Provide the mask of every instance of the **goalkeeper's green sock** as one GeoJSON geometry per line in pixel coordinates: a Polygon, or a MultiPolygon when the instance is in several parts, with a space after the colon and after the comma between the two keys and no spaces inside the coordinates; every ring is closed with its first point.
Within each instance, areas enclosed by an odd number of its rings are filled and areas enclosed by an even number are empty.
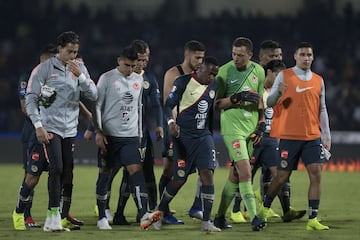
{"type": "Polygon", "coordinates": [[[243,182],[239,183],[240,192],[242,199],[243,199],[251,220],[255,217],[256,213],[256,207],[255,196],[253,191],[251,182],[250,181],[248,182],[243,182]]]}
{"type": "Polygon", "coordinates": [[[238,188],[238,185],[233,183],[228,179],[227,179],[222,192],[221,199],[218,210],[217,215],[218,216],[224,216],[226,212],[228,207],[233,199],[238,188]]]}

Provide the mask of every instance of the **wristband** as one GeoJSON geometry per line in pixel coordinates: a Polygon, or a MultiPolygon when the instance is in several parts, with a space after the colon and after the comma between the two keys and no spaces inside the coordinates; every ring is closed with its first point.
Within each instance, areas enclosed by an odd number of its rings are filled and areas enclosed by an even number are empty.
{"type": "Polygon", "coordinates": [[[36,129],[43,127],[41,122],[39,121],[35,123],[34,126],[36,129]]]}
{"type": "Polygon", "coordinates": [[[172,124],[170,123],[175,123],[174,119],[170,119],[169,121],[168,119],[168,125],[172,124]]]}
{"type": "Polygon", "coordinates": [[[78,78],[80,84],[81,83],[85,82],[86,78],[86,77],[82,72],[78,78]]]}

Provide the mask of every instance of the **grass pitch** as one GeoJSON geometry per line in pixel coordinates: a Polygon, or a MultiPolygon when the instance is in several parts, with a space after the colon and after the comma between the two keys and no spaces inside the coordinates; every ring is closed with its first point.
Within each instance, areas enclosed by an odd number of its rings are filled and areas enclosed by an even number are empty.
{"type": "MultiPolygon", "coordinates": [[[[228,216],[228,222],[233,225],[233,229],[223,231],[219,233],[206,234],[200,231],[201,222],[188,217],[187,212],[192,203],[196,187],[196,175],[192,175],[169,206],[176,211],[176,216],[184,221],[185,225],[164,225],[162,231],[156,231],[151,228],[147,231],[142,231],[135,221],[136,208],[132,199],[129,199],[125,214],[128,220],[134,224],[130,226],[113,226],[113,230],[107,231],[101,231],[97,229],[96,224],[97,219],[94,214],[95,198],[95,185],[97,177],[97,166],[76,166],[74,173],[74,185],[71,212],[74,216],[85,221],[85,225],[78,231],[59,233],[45,233],[40,229],[33,229],[25,231],[17,231],[13,230],[11,215],[16,203],[18,189],[23,177],[23,171],[20,164],[1,164],[0,169],[1,180],[0,185],[1,192],[0,209],[0,240],[24,239],[28,240],[37,239],[70,239],[89,240],[94,239],[155,240],[164,239],[168,240],[206,239],[210,240],[249,239],[360,239],[360,229],[359,225],[360,213],[360,200],[359,173],[337,172],[324,172],[322,182],[322,196],[320,207],[319,216],[324,224],[330,226],[330,231],[305,231],[307,217],[290,223],[283,223],[277,219],[270,221],[266,229],[260,232],[253,232],[249,223],[243,224],[233,224],[228,216]]],[[[291,181],[292,192],[291,205],[298,209],[307,209],[307,190],[309,181],[305,171],[297,171],[292,174],[291,181]]],[[[45,219],[48,196],[46,190],[47,174],[43,174],[35,192],[32,214],[35,220],[42,224],[45,219]]],[[[215,187],[216,195],[212,215],[215,215],[220,199],[221,191],[228,174],[227,168],[218,168],[215,173],[215,187]]],[[[118,195],[118,189],[122,175],[121,173],[114,179],[111,202],[112,211],[115,211],[118,195]]],[[[279,202],[276,198],[272,207],[276,212],[281,213],[279,202]]],[[[161,167],[156,167],[157,181],[161,173],[161,167]]],[[[258,186],[258,172],[255,182],[254,187],[258,186]]]]}

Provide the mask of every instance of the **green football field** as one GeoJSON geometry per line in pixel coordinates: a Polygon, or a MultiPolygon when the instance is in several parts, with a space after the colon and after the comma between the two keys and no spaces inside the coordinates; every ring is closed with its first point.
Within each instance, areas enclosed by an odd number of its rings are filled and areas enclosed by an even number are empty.
{"type": "MultiPolygon", "coordinates": [[[[359,172],[324,172],[322,182],[322,197],[320,207],[319,216],[324,224],[330,226],[330,231],[305,231],[306,218],[289,223],[283,223],[278,219],[272,219],[265,230],[258,232],[253,232],[249,223],[241,224],[233,224],[228,217],[229,223],[233,225],[233,229],[216,233],[206,234],[200,231],[200,221],[188,218],[187,212],[192,203],[196,187],[196,175],[191,176],[171,204],[171,209],[176,210],[176,216],[184,221],[185,225],[165,225],[160,232],[151,228],[147,231],[142,231],[135,220],[136,209],[132,199],[129,200],[126,212],[127,219],[133,222],[132,226],[115,226],[109,231],[101,231],[97,229],[96,224],[97,219],[94,214],[95,198],[95,184],[97,177],[97,166],[76,166],[74,174],[74,187],[71,212],[75,217],[85,221],[85,225],[78,231],[59,233],[45,233],[40,229],[33,229],[25,231],[17,231],[13,230],[11,215],[16,203],[18,189],[23,176],[23,170],[19,164],[7,165],[3,163],[0,167],[1,184],[0,209],[0,240],[15,239],[24,239],[28,240],[35,239],[77,239],[82,240],[99,239],[122,239],[126,240],[135,239],[157,240],[164,239],[180,239],[184,240],[191,239],[217,239],[222,240],[237,239],[360,239],[360,228],[359,224],[360,216],[360,199],[359,172]]],[[[305,171],[293,172],[291,180],[292,188],[292,206],[298,209],[307,209],[307,196],[308,178],[305,171]]],[[[32,212],[33,218],[43,225],[47,206],[47,193],[46,189],[47,175],[44,173],[36,189],[32,212]]],[[[216,194],[212,216],[214,216],[218,206],[223,185],[228,173],[227,168],[218,168],[215,173],[215,180],[216,194]]],[[[113,184],[111,207],[114,212],[116,206],[121,176],[121,172],[116,178],[113,184]]],[[[272,207],[276,212],[281,213],[279,202],[276,198],[272,207]]],[[[157,179],[159,179],[161,168],[156,168],[157,179]]],[[[254,188],[258,187],[258,177],[257,175],[254,188]]]]}

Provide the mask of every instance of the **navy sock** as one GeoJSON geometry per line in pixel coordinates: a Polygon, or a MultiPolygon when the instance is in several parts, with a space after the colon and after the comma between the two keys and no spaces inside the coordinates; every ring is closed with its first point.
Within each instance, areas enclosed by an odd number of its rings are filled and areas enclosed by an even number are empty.
{"type": "Polygon", "coordinates": [[[25,209],[28,208],[29,208],[29,202],[31,197],[30,195],[33,188],[29,188],[25,182],[23,180],[23,182],[19,190],[17,206],[16,207],[16,212],[19,213],[24,213],[25,209]]]}
{"type": "MultiPolygon", "coordinates": [[[[171,177],[167,177],[169,176],[162,175],[159,181],[159,188],[160,200],[162,196],[165,188],[171,180],[171,177]]],[[[170,206],[166,205],[167,207],[168,208],[164,209],[163,210],[165,214],[165,215],[169,213],[170,212],[169,207],[170,206]]]]}
{"type": "Polygon", "coordinates": [[[128,171],[124,170],[122,179],[119,191],[119,196],[117,208],[116,213],[117,216],[124,216],[124,210],[127,202],[130,196],[130,191],[129,176],[128,171]]]}
{"type": "Polygon", "coordinates": [[[96,185],[96,199],[99,212],[99,216],[98,218],[99,220],[105,217],[106,217],[105,212],[106,203],[107,197],[109,178],[110,178],[109,174],[99,173],[96,185]]]}
{"type": "Polygon", "coordinates": [[[308,200],[309,208],[309,219],[313,219],[313,218],[317,217],[318,213],[318,211],[320,200],[308,200]]]}
{"type": "Polygon", "coordinates": [[[144,215],[147,211],[148,200],[148,196],[146,188],[144,176],[142,171],[139,171],[129,176],[130,181],[134,198],[136,198],[136,202],[138,210],[139,215],[140,217],[144,215]]]}
{"type": "Polygon", "coordinates": [[[290,210],[290,183],[288,182],[286,182],[282,187],[278,195],[282,208],[284,214],[290,210]]]}
{"type": "Polygon", "coordinates": [[[202,191],[201,196],[203,203],[203,209],[204,207],[203,214],[203,220],[201,221],[206,221],[210,220],[214,197],[214,185],[206,186],[203,185],[202,187],[202,191]]]}
{"type": "Polygon", "coordinates": [[[168,208],[169,204],[176,194],[177,194],[178,190],[179,189],[176,189],[174,185],[170,182],[166,187],[164,190],[162,195],[160,201],[158,208],[160,211],[164,211],[166,214],[166,211],[169,207],[168,208]]]}

